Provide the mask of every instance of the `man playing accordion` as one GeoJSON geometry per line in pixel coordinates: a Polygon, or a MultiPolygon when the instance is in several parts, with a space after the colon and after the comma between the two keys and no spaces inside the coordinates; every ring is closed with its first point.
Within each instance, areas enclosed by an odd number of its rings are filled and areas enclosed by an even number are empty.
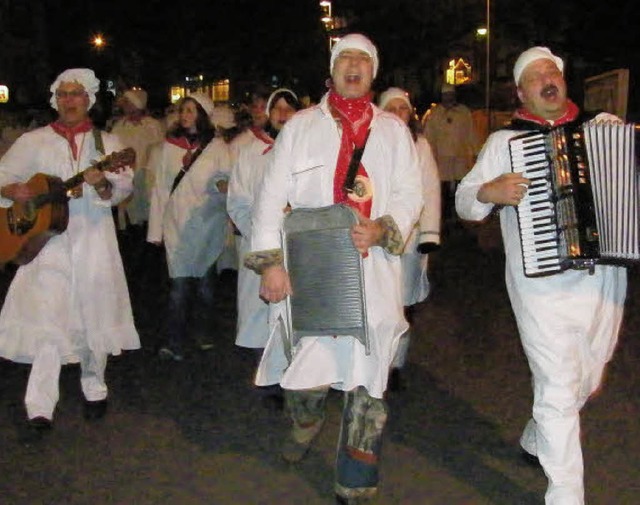
{"type": "Polygon", "coordinates": [[[569,269],[557,275],[538,277],[525,277],[516,208],[527,192],[530,180],[511,170],[509,140],[524,131],[547,130],[551,127],[585,122],[578,108],[567,96],[567,89],[563,74],[563,61],[545,47],[533,47],[522,53],[514,65],[514,77],[522,107],[516,112],[510,125],[489,137],[474,167],[461,183],[456,193],[456,207],[461,218],[469,220],[482,220],[497,206],[504,206],[500,211],[501,227],[506,257],[506,284],[525,353],[532,373],[534,398],[532,415],[520,439],[524,458],[538,460],[548,478],[548,486],[545,498],[546,505],[584,505],[583,462],[580,438],[580,411],[589,397],[600,385],[604,369],[611,357],[617,341],[626,293],[626,269],[617,266],[597,264],[592,271],[569,269]]]}

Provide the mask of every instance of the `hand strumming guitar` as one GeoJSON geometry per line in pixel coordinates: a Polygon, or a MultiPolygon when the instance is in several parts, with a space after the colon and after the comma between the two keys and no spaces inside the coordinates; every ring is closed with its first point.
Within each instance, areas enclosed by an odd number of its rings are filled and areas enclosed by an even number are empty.
{"type": "Polygon", "coordinates": [[[13,183],[7,185],[0,188],[0,196],[11,200],[15,202],[21,203],[25,203],[36,195],[34,191],[26,184],[22,183],[13,183]]]}

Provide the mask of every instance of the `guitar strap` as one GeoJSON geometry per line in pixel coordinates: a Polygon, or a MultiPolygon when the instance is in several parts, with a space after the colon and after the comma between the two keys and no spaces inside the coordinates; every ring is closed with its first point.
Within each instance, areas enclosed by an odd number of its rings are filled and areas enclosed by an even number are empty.
{"type": "Polygon", "coordinates": [[[92,130],[93,135],[95,143],[95,146],[97,150],[101,155],[105,155],[105,150],[102,135],[102,131],[101,133],[100,129],[94,127],[92,130]]]}

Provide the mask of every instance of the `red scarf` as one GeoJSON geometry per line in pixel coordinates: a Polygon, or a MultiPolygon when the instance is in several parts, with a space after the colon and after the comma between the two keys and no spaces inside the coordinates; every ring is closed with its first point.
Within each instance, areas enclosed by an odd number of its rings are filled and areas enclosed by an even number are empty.
{"type": "Polygon", "coordinates": [[[262,154],[266,154],[272,148],[274,143],[274,139],[270,136],[263,130],[254,126],[250,128],[251,131],[256,137],[267,145],[265,149],[262,154]]]}
{"type": "MultiPolygon", "coordinates": [[[[576,119],[579,114],[579,109],[575,103],[570,100],[567,100],[567,109],[562,116],[553,122],[553,126],[557,126],[568,123],[576,119]]],[[[526,108],[519,108],[514,114],[514,118],[532,122],[542,125],[549,126],[549,121],[528,111],[526,108]]]]}
{"type": "Polygon", "coordinates": [[[78,150],[75,138],[77,134],[92,131],[93,125],[90,119],[85,119],[84,121],[74,126],[67,126],[58,120],[50,124],[53,130],[67,140],[71,149],[73,159],[77,161],[78,155],[78,150]]]}
{"type": "MultiPolygon", "coordinates": [[[[342,129],[341,143],[334,176],[334,203],[344,203],[358,210],[365,216],[369,218],[371,214],[372,197],[361,198],[353,198],[352,194],[348,194],[343,188],[354,149],[363,147],[366,141],[370,125],[373,118],[373,109],[371,105],[372,94],[368,94],[360,98],[348,99],[341,96],[331,89],[328,96],[328,101],[332,116],[340,121],[342,129]]],[[[370,188],[369,178],[364,166],[360,163],[356,177],[366,186],[370,188]]]]}
{"type": "Polygon", "coordinates": [[[193,151],[197,149],[200,145],[199,139],[191,143],[186,137],[182,136],[183,137],[168,137],[167,140],[170,143],[187,151],[184,155],[182,159],[183,166],[187,166],[191,162],[193,151]]]}

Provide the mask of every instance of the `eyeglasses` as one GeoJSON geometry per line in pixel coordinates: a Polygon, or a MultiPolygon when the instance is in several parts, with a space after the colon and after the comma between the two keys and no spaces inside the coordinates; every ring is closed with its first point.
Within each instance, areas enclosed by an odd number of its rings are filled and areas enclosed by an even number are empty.
{"type": "Polygon", "coordinates": [[[73,90],[69,91],[57,90],[55,93],[56,98],[59,99],[68,98],[66,97],[73,98],[78,98],[82,97],[86,95],[86,92],[82,90],[73,90]]]}
{"type": "Polygon", "coordinates": [[[337,58],[344,61],[353,61],[357,63],[369,62],[373,60],[369,55],[361,51],[355,51],[345,50],[340,53],[337,58]]]}

